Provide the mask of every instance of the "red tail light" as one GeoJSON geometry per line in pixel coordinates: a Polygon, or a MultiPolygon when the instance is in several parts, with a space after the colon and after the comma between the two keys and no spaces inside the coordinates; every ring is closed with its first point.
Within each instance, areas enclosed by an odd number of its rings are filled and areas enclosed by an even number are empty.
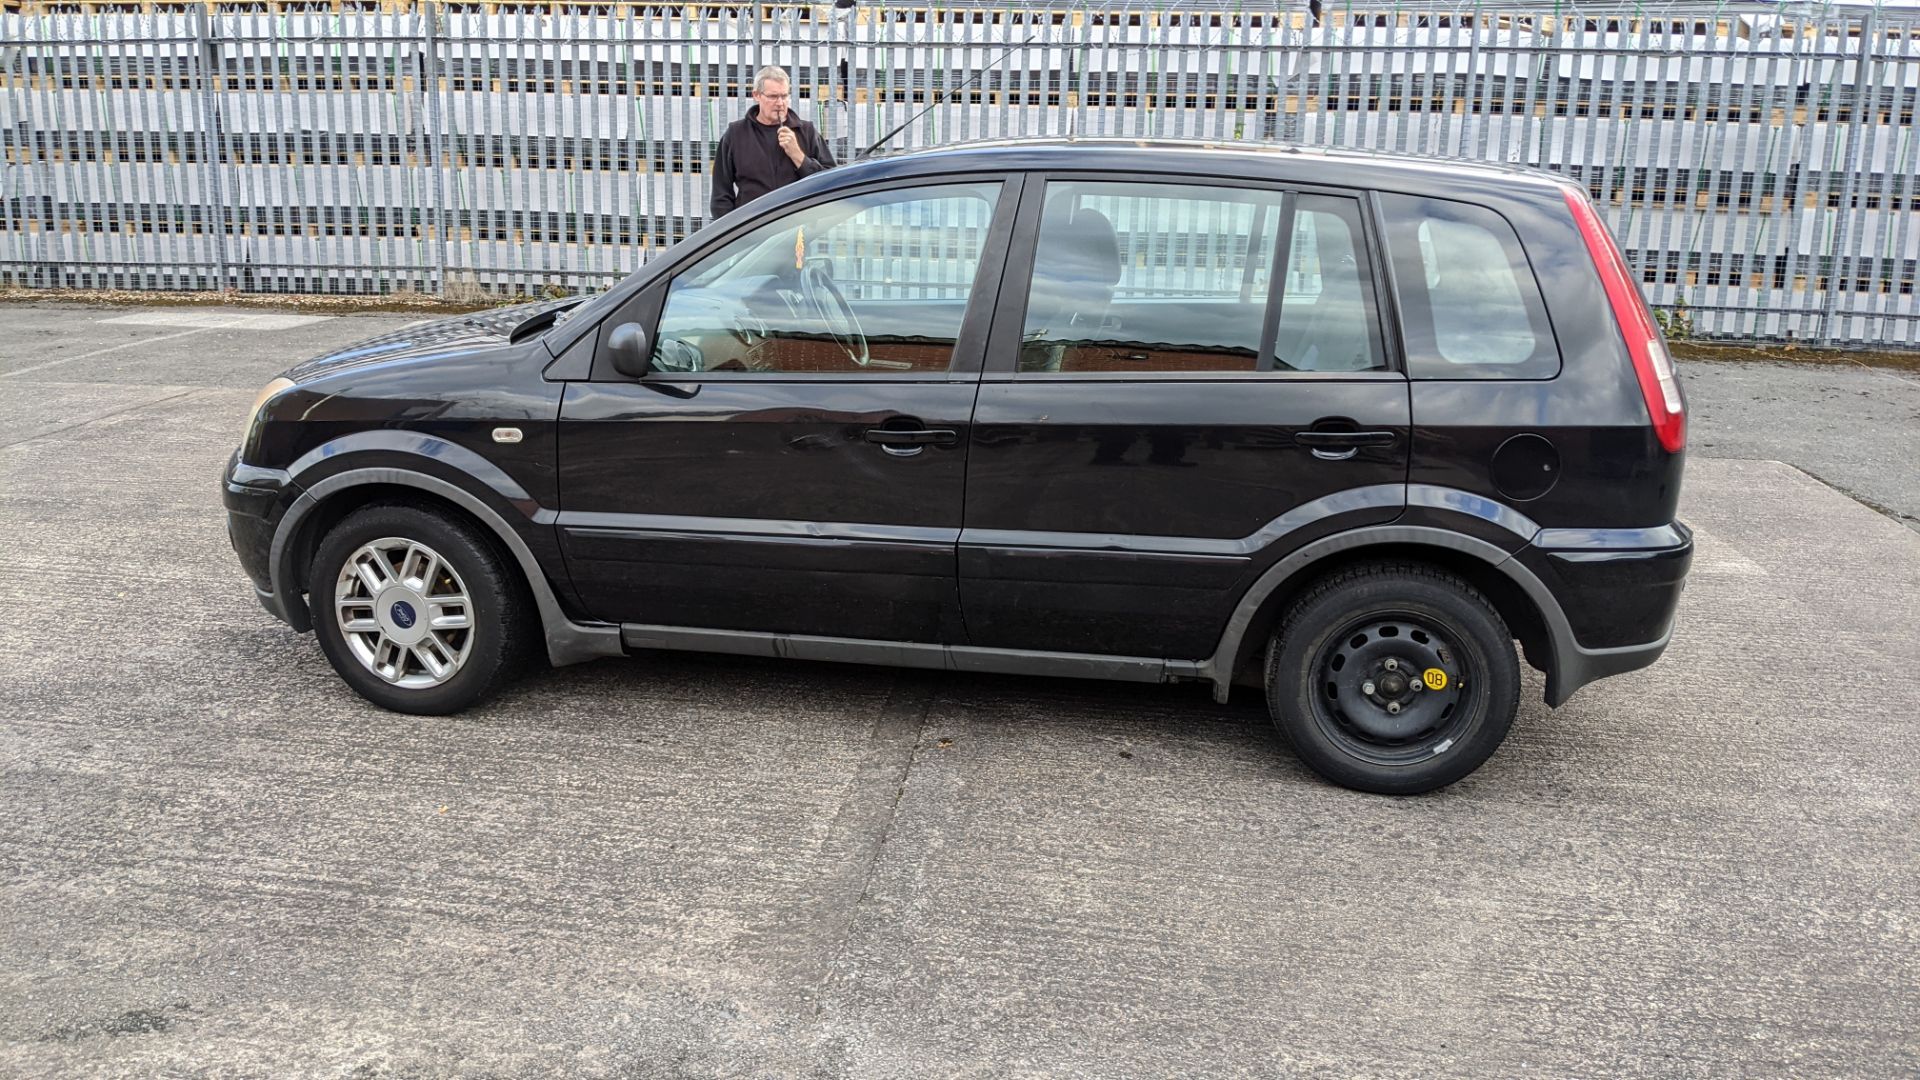
{"type": "Polygon", "coordinates": [[[1664,339],[1615,242],[1582,188],[1567,186],[1564,195],[1604,285],[1616,321],[1624,337],[1659,441],[1667,451],[1677,453],[1685,447],[1686,423],[1683,398],[1664,339]]]}

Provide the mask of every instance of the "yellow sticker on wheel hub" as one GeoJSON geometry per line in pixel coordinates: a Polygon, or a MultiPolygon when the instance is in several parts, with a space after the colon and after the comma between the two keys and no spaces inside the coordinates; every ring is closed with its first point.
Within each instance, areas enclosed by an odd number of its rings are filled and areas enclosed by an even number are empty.
{"type": "Polygon", "coordinates": [[[1428,688],[1436,691],[1445,689],[1448,684],[1448,676],[1441,668],[1429,668],[1423,672],[1423,681],[1428,688]]]}

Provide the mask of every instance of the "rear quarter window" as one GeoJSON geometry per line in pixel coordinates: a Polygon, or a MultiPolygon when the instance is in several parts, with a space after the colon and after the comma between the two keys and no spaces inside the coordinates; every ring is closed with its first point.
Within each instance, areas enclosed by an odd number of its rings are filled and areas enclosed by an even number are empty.
{"type": "Polygon", "coordinates": [[[1517,236],[1505,218],[1489,209],[1468,203],[1397,194],[1379,195],[1401,317],[1409,376],[1427,379],[1542,379],[1557,376],[1561,364],[1539,287],[1517,236]]]}

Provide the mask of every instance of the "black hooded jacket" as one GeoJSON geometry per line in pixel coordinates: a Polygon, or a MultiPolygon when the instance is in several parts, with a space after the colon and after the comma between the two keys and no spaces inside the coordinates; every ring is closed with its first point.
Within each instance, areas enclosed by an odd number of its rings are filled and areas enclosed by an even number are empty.
{"type": "Polygon", "coordinates": [[[758,118],[759,104],[750,107],[745,117],[730,124],[718,144],[713,173],[713,185],[710,206],[712,220],[762,195],[837,164],[814,125],[789,111],[781,126],[793,130],[805,157],[803,165],[795,166],[778,144],[778,127],[761,123],[758,118]]]}

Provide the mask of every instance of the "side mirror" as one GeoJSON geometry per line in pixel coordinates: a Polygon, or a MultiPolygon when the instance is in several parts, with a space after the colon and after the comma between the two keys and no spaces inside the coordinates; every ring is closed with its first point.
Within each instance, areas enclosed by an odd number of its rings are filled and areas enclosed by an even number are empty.
{"type": "Polygon", "coordinates": [[[615,370],[621,374],[636,379],[644,378],[650,370],[650,353],[646,333],[638,323],[627,322],[614,327],[608,336],[607,345],[615,370]]]}

